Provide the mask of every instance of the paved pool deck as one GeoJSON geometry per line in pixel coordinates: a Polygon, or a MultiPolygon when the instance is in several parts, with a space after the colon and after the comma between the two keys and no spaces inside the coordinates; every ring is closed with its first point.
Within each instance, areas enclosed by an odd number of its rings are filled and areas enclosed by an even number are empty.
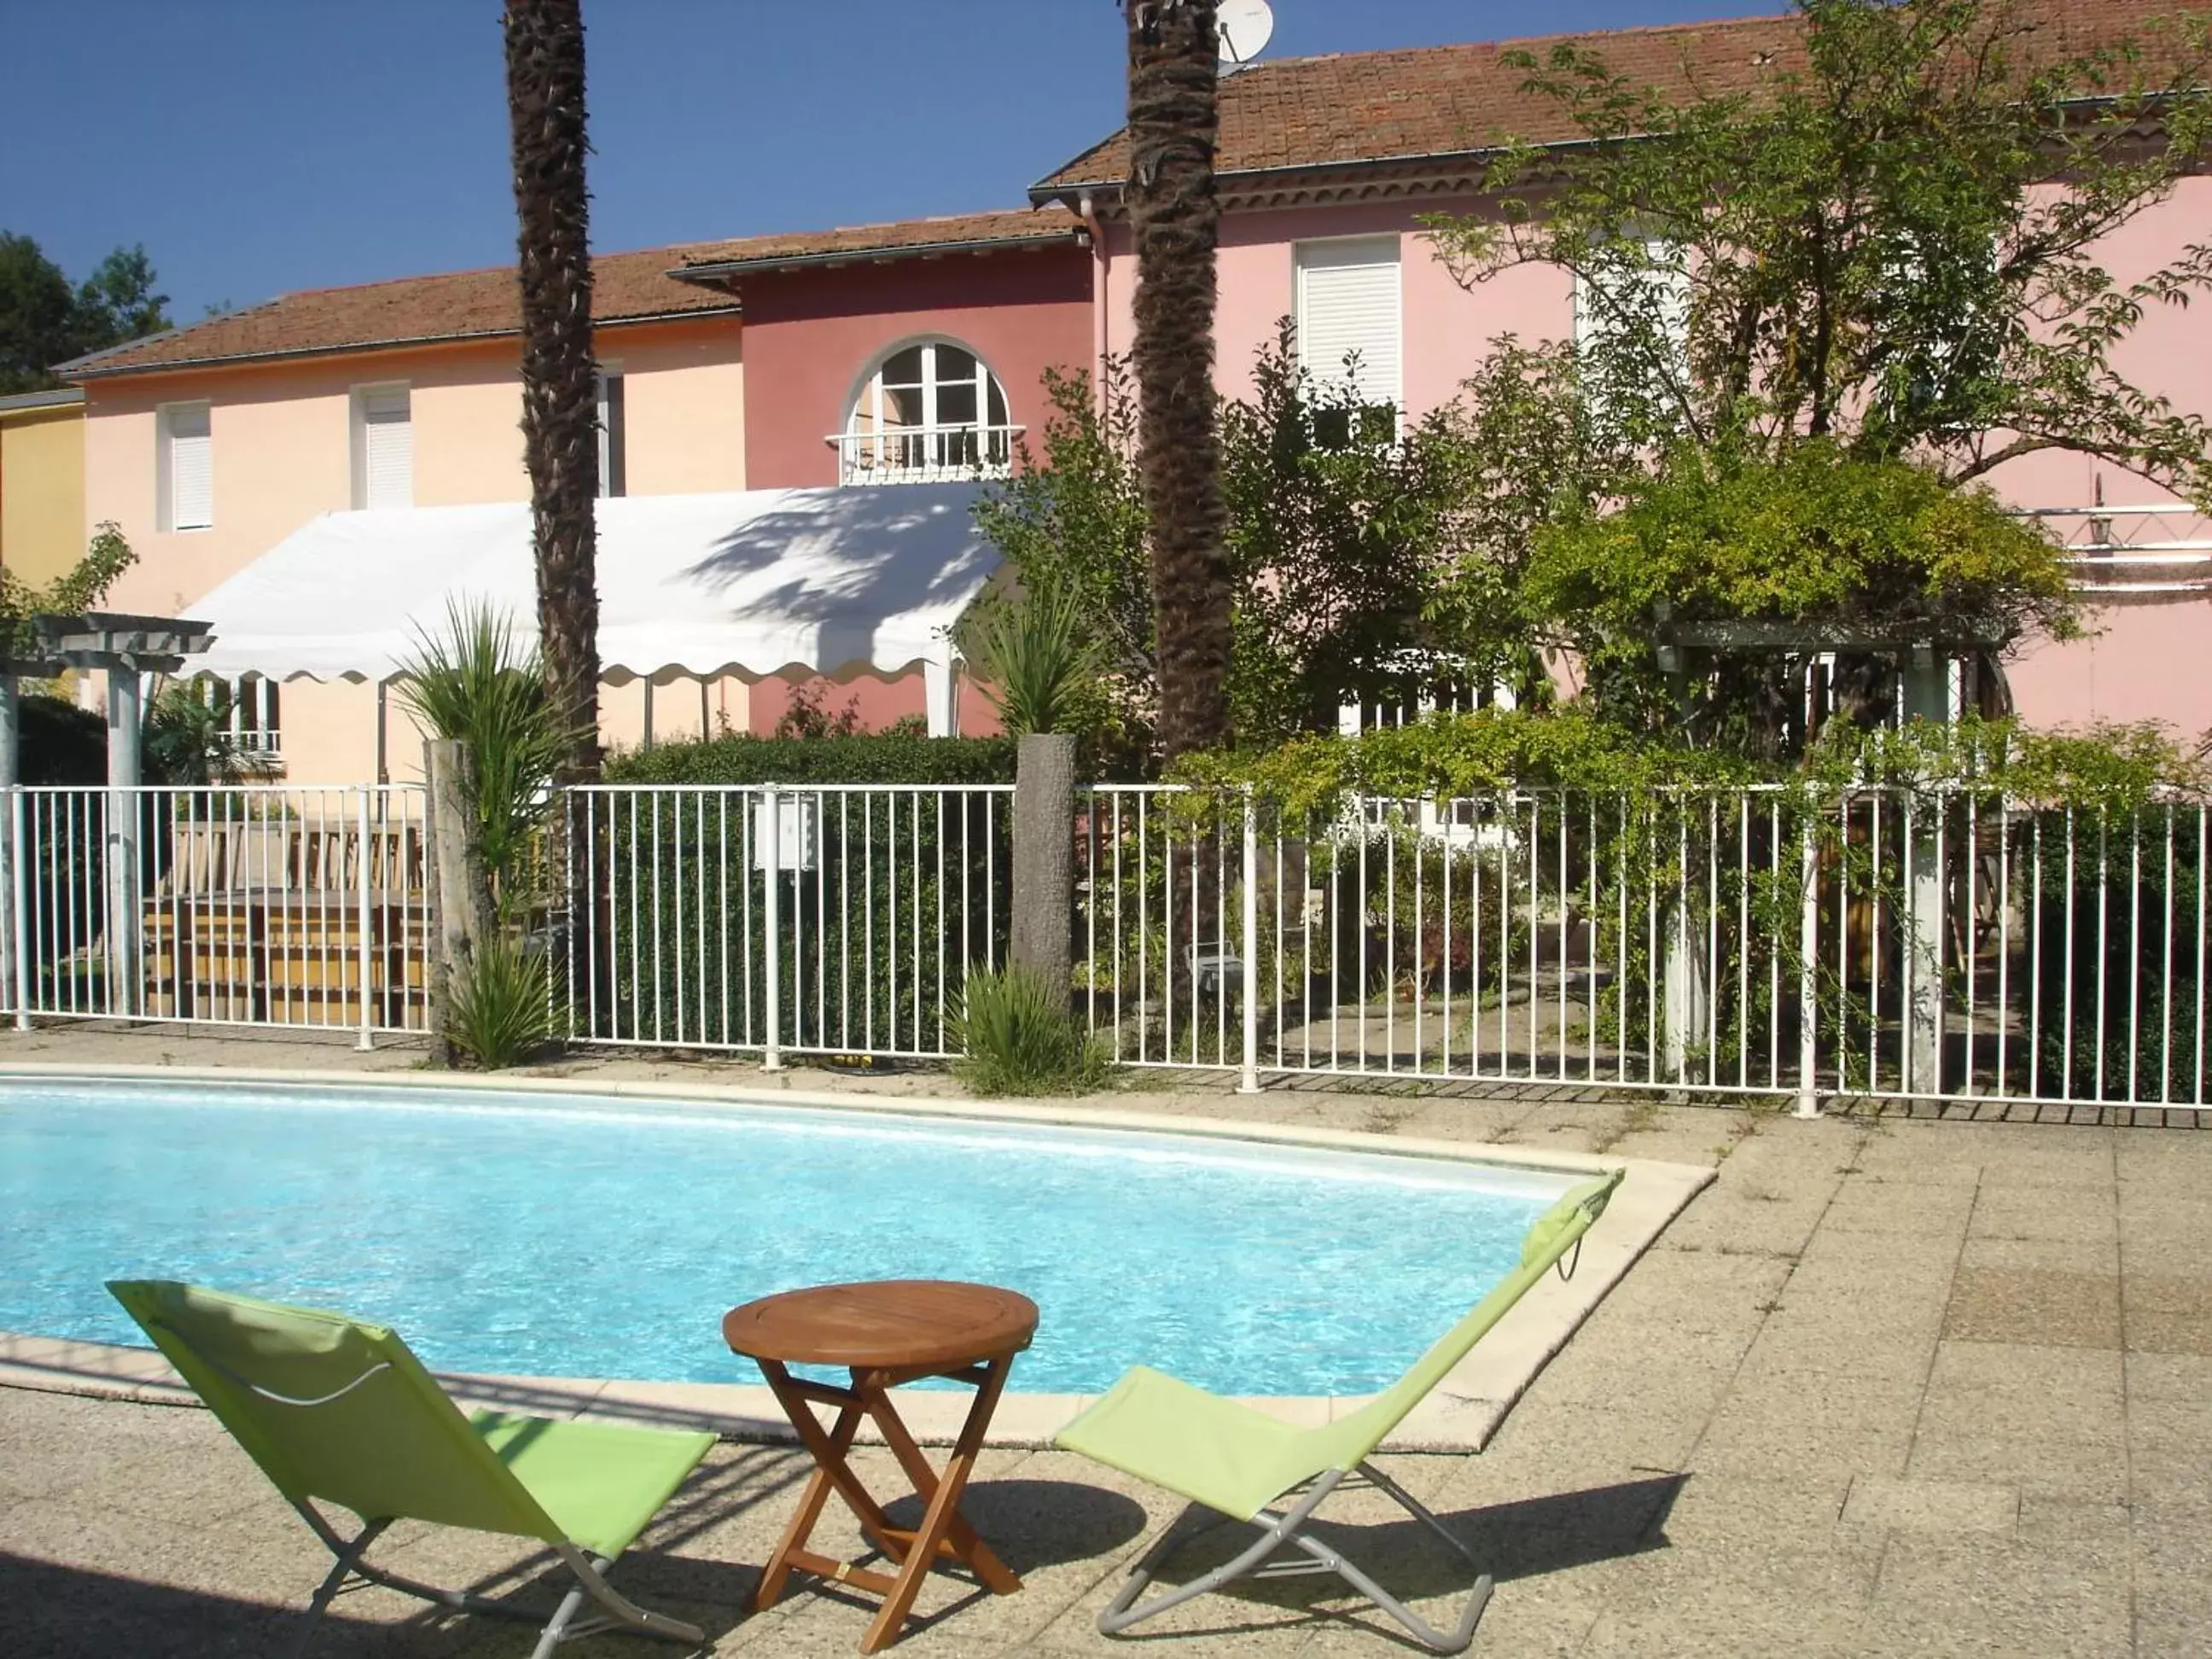
{"type": "MultiPolygon", "coordinates": [[[[1540,1376],[1481,1455],[1402,1453],[1384,1462],[1492,1564],[1499,1586],[1475,1640],[1477,1655],[2185,1655],[2212,1650],[2212,1136],[2176,1127],[1788,1116],[1656,1101],[1288,1088],[1242,1099],[1211,1080],[1164,1079],[1097,1105],[1714,1166],[1718,1177],[1664,1232],[1540,1376]]],[[[10,1656],[258,1654],[277,1649],[327,1558],[204,1412],[0,1388],[0,1599],[10,1656]]],[[[1028,1587],[1004,1599],[939,1577],[898,1651],[951,1656],[1127,1652],[1306,1656],[1406,1652],[1377,1617],[1314,1579],[1280,1581],[1200,1601],[1161,1620],[1152,1643],[1099,1638],[1091,1623],[1142,1538],[1173,1501],[1068,1454],[1005,1449],[987,1454],[969,1509],[1028,1587]]],[[[703,1625],[718,1654],[851,1654],[870,1616],[864,1600],[802,1590],[761,1617],[744,1608],[806,1468],[785,1447],[724,1444],[617,1574],[641,1599],[703,1625]]],[[[421,1065],[405,1047],[359,1056],[345,1043],[79,1028],[0,1036],[0,1061],[349,1068],[421,1065]]],[[[385,1591],[348,1595],[318,1655],[525,1655],[524,1629],[444,1617],[385,1591]]],[[[1342,1543],[1435,1621],[1456,1609],[1456,1564],[1370,1493],[1333,1507],[1342,1543]]],[[[392,1536],[396,1567],[495,1593],[550,1586],[547,1558],[495,1539],[410,1528],[392,1536]]],[[[563,1067],[580,1080],[764,1081],[756,1070],[635,1059],[563,1067]]],[[[676,1649],[610,1637],[563,1651],[640,1656],[676,1649]]],[[[868,1091],[944,1090],[930,1075],[868,1079],[868,1091]]],[[[800,1069],[789,1087],[834,1090],[845,1080],[800,1069]]],[[[1202,1539],[1177,1564],[1211,1563],[1202,1539]]]]}

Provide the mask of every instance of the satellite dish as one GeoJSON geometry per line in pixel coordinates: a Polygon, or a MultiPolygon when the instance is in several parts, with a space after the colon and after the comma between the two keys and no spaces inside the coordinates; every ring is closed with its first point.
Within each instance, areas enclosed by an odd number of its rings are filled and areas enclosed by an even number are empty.
{"type": "Polygon", "coordinates": [[[1255,58],[1271,38],[1273,23],[1272,9],[1266,0],[1221,0],[1218,9],[1218,62],[1224,72],[1233,70],[1255,58]]]}

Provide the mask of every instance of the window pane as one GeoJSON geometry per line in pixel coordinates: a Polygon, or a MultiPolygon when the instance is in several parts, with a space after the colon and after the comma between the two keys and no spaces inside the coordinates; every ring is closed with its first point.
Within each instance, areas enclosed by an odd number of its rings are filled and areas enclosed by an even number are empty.
{"type": "Polygon", "coordinates": [[[935,348],[936,362],[936,377],[941,382],[954,380],[974,380],[976,366],[975,360],[970,353],[958,347],[940,343],[935,348]]]}
{"type": "Polygon", "coordinates": [[[937,410],[939,423],[945,425],[973,425],[977,418],[976,388],[973,380],[939,385],[937,394],[937,410]]]}
{"type": "Polygon", "coordinates": [[[988,424],[997,428],[1010,424],[1003,390],[994,377],[988,383],[988,424]]]}
{"type": "Polygon", "coordinates": [[[883,405],[884,424],[888,427],[921,426],[924,420],[923,395],[920,387],[896,388],[887,385],[884,389],[883,405]]]}
{"type": "Polygon", "coordinates": [[[918,386],[922,383],[922,349],[917,346],[906,349],[895,354],[886,361],[881,372],[881,378],[885,385],[918,386]]]}

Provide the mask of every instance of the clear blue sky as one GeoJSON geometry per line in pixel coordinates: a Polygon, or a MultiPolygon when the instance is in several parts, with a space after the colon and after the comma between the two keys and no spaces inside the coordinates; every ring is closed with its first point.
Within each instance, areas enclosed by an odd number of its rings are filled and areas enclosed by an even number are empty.
{"type": "MultiPolygon", "coordinates": [[[[197,319],[212,302],[252,302],[288,289],[502,263],[513,256],[498,0],[1,0],[0,228],[33,236],[75,278],[117,243],[146,245],[179,320],[197,319]]],[[[586,0],[595,246],[607,250],[1021,204],[1027,185],[1119,125],[1123,89],[1120,13],[1115,0],[586,0]]],[[[1278,0],[1270,57],[1376,49],[1780,11],[1782,0],[1278,0]]]]}

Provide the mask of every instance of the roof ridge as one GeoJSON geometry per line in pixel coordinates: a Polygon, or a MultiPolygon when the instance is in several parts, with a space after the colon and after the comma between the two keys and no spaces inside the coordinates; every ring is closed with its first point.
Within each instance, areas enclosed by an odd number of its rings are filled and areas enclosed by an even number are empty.
{"type": "Polygon", "coordinates": [[[1252,71],[1321,63],[1455,52],[1504,51],[1562,41],[1599,39],[1608,40],[1718,29],[1733,29],[1757,24],[1801,24],[1805,21],[1802,13],[1770,12],[1729,17],[1561,30],[1545,33],[1468,41],[1444,41],[1425,46],[1388,47],[1257,60],[1243,66],[1231,80],[1251,75],[1252,71]]]}

